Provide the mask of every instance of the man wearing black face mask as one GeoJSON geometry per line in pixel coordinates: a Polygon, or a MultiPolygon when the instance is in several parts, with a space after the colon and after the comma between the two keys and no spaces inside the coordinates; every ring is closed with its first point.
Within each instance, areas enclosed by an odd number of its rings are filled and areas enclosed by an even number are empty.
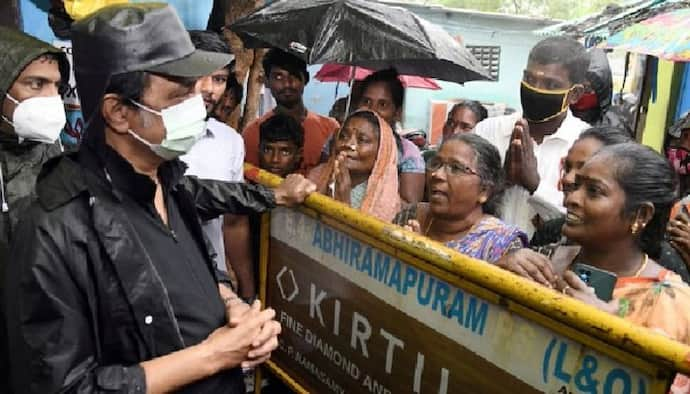
{"type": "Polygon", "coordinates": [[[520,227],[530,235],[535,231],[533,222],[539,211],[535,207],[546,207],[550,210],[564,210],[562,205],[563,197],[558,185],[560,174],[560,162],[579,135],[589,125],[572,115],[568,106],[578,102],[584,91],[582,84],[589,64],[589,57],[584,47],[575,40],[564,37],[549,37],[538,43],[530,52],[520,89],[523,112],[500,117],[489,118],[476,126],[476,133],[493,143],[502,155],[507,178],[512,186],[506,192],[501,206],[502,220],[520,227]]]}

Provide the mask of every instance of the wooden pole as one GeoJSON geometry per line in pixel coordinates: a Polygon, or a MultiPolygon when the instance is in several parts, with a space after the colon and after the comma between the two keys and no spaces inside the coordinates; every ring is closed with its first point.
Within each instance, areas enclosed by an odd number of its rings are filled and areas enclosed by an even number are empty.
{"type": "Polygon", "coordinates": [[[17,0],[4,0],[0,2],[0,25],[15,28],[19,28],[19,14],[17,0]]]}
{"type": "Polygon", "coordinates": [[[252,121],[258,117],[259,105],[261,97],[261,91],[265,82],[265,78],[262,61],[267,49],[257,49],[252,52],[254,52],[253,62],[249,70],[249,73],[247,81],[247,97],[245,104],[243,115],[240,121],[240,128],[243,129],[252,121]]]}
{"type": "MultiPolygon", "coordinates": [[[[237,35],[226,28],[224,31],[224,35],[230,46],[232,51],[235,56],[235,75],[238,81],[244,85],[246,84],[246,94],[244,108],[237,107],[229,119],[228,124],[240,132],[249,122],[257,117],[258,113],[260,97],[260,92],[264,81],[261,63],[263,56],[263,50],[254,50],[245,48],[241,40],[237,35]]],[[[226,0],[226,11],[225,22],[226,26],[230,25],[236,20],[244,16],[249,14],[264,4],[264,0],[226,0]]]]}

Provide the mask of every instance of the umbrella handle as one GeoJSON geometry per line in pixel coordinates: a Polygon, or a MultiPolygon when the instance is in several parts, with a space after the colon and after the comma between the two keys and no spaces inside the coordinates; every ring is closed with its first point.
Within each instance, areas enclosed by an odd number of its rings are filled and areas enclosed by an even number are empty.
{"type": "Polygon", "coordinates": [[[353,86],[356,73],[356,70],[357,66],[351,64],[352,62],[352,57],[353,55],[351,51],[349,58],[351,69],[350,79],[349,83],[350,91],[349,93],[345,111],[345,115],[349,114],[351,105],[351,102],[353,94],[353,86]]]}

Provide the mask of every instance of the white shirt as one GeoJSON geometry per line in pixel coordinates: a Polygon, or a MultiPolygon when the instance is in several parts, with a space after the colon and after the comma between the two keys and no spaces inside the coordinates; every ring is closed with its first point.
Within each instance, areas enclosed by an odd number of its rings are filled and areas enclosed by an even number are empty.
{"type": "MultiPolygon", "coordinates": [[[[540,145],[534,142],[534,151],[537,161],[537,170],[540,177],[540,183],[534,194],[535,198],[540,199],[564,212],[563,201],[563,193],[558,188],[561,172],[561,161],[582,132],[591,126],[578,118],[568,110],[566,117],[560,127],[554,134],[545,137],[540,145]]],[[[501,205],[501,219],[522,229],[531,237],[535,230],[531,220],[537,213],[532,205],[527,202],[531,195],[527,190],[519,186],[512,186],[506,190],[501,205]]],[[[475,133],[490,141],[499,151],[502,161],[504,161],[506,152],[510,144],[512,132],[515,124],[521,117],[521,112],[510,115],[488,118],[476,125],[475,133]]]]}
{"type": "MultiPolygon", "coordinates": [[[[232,182],[243,182],[243,166],[245,155],[244,142],[240,134],[227,125],[213,118],[209,118],[206,132],[187,154],[180,157],[188,166],[185,175],[195,176],[201,179],[208,179],[232,182]]],[[[223,238],[223,218],[219,217],[202,223],[203,230],[217,254],[216,265],[221,271],[227,271],[225,260],[225,252],[223,238]]]]}

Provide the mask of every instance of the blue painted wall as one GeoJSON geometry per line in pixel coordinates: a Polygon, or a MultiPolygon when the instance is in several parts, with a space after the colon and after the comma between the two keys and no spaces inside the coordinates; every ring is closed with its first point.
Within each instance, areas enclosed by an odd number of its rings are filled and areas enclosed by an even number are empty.
{"type": "Polygon", "coordinates": [[[337,97],[343,97],[349,95],[349,88],[347,83],[324,83],[317,81],[314,77],[321,67],[321,65],[315,65],[307,67],[311,77],[309,84],[305,88],[303,97],[305,106],[310,110],[327,116],[335,100],[337,92],[337,97]]]}
{"type": "Polygon", "coordinates": [[[676,111],[674,118],[675,121],[682,116],[685,112],[690,110],[690,68],[687,64],[683,64],[683,74],[679,89],[679,93],[676,111]]]}
{"type": "Polygon", "coordinates": [[[50,7],[49,0],[19,0],[20,19],[21,27],[25,32],[34,36],[44,41],[52,43],[55,37],[47,21],[47,11],[50,7]]]}

